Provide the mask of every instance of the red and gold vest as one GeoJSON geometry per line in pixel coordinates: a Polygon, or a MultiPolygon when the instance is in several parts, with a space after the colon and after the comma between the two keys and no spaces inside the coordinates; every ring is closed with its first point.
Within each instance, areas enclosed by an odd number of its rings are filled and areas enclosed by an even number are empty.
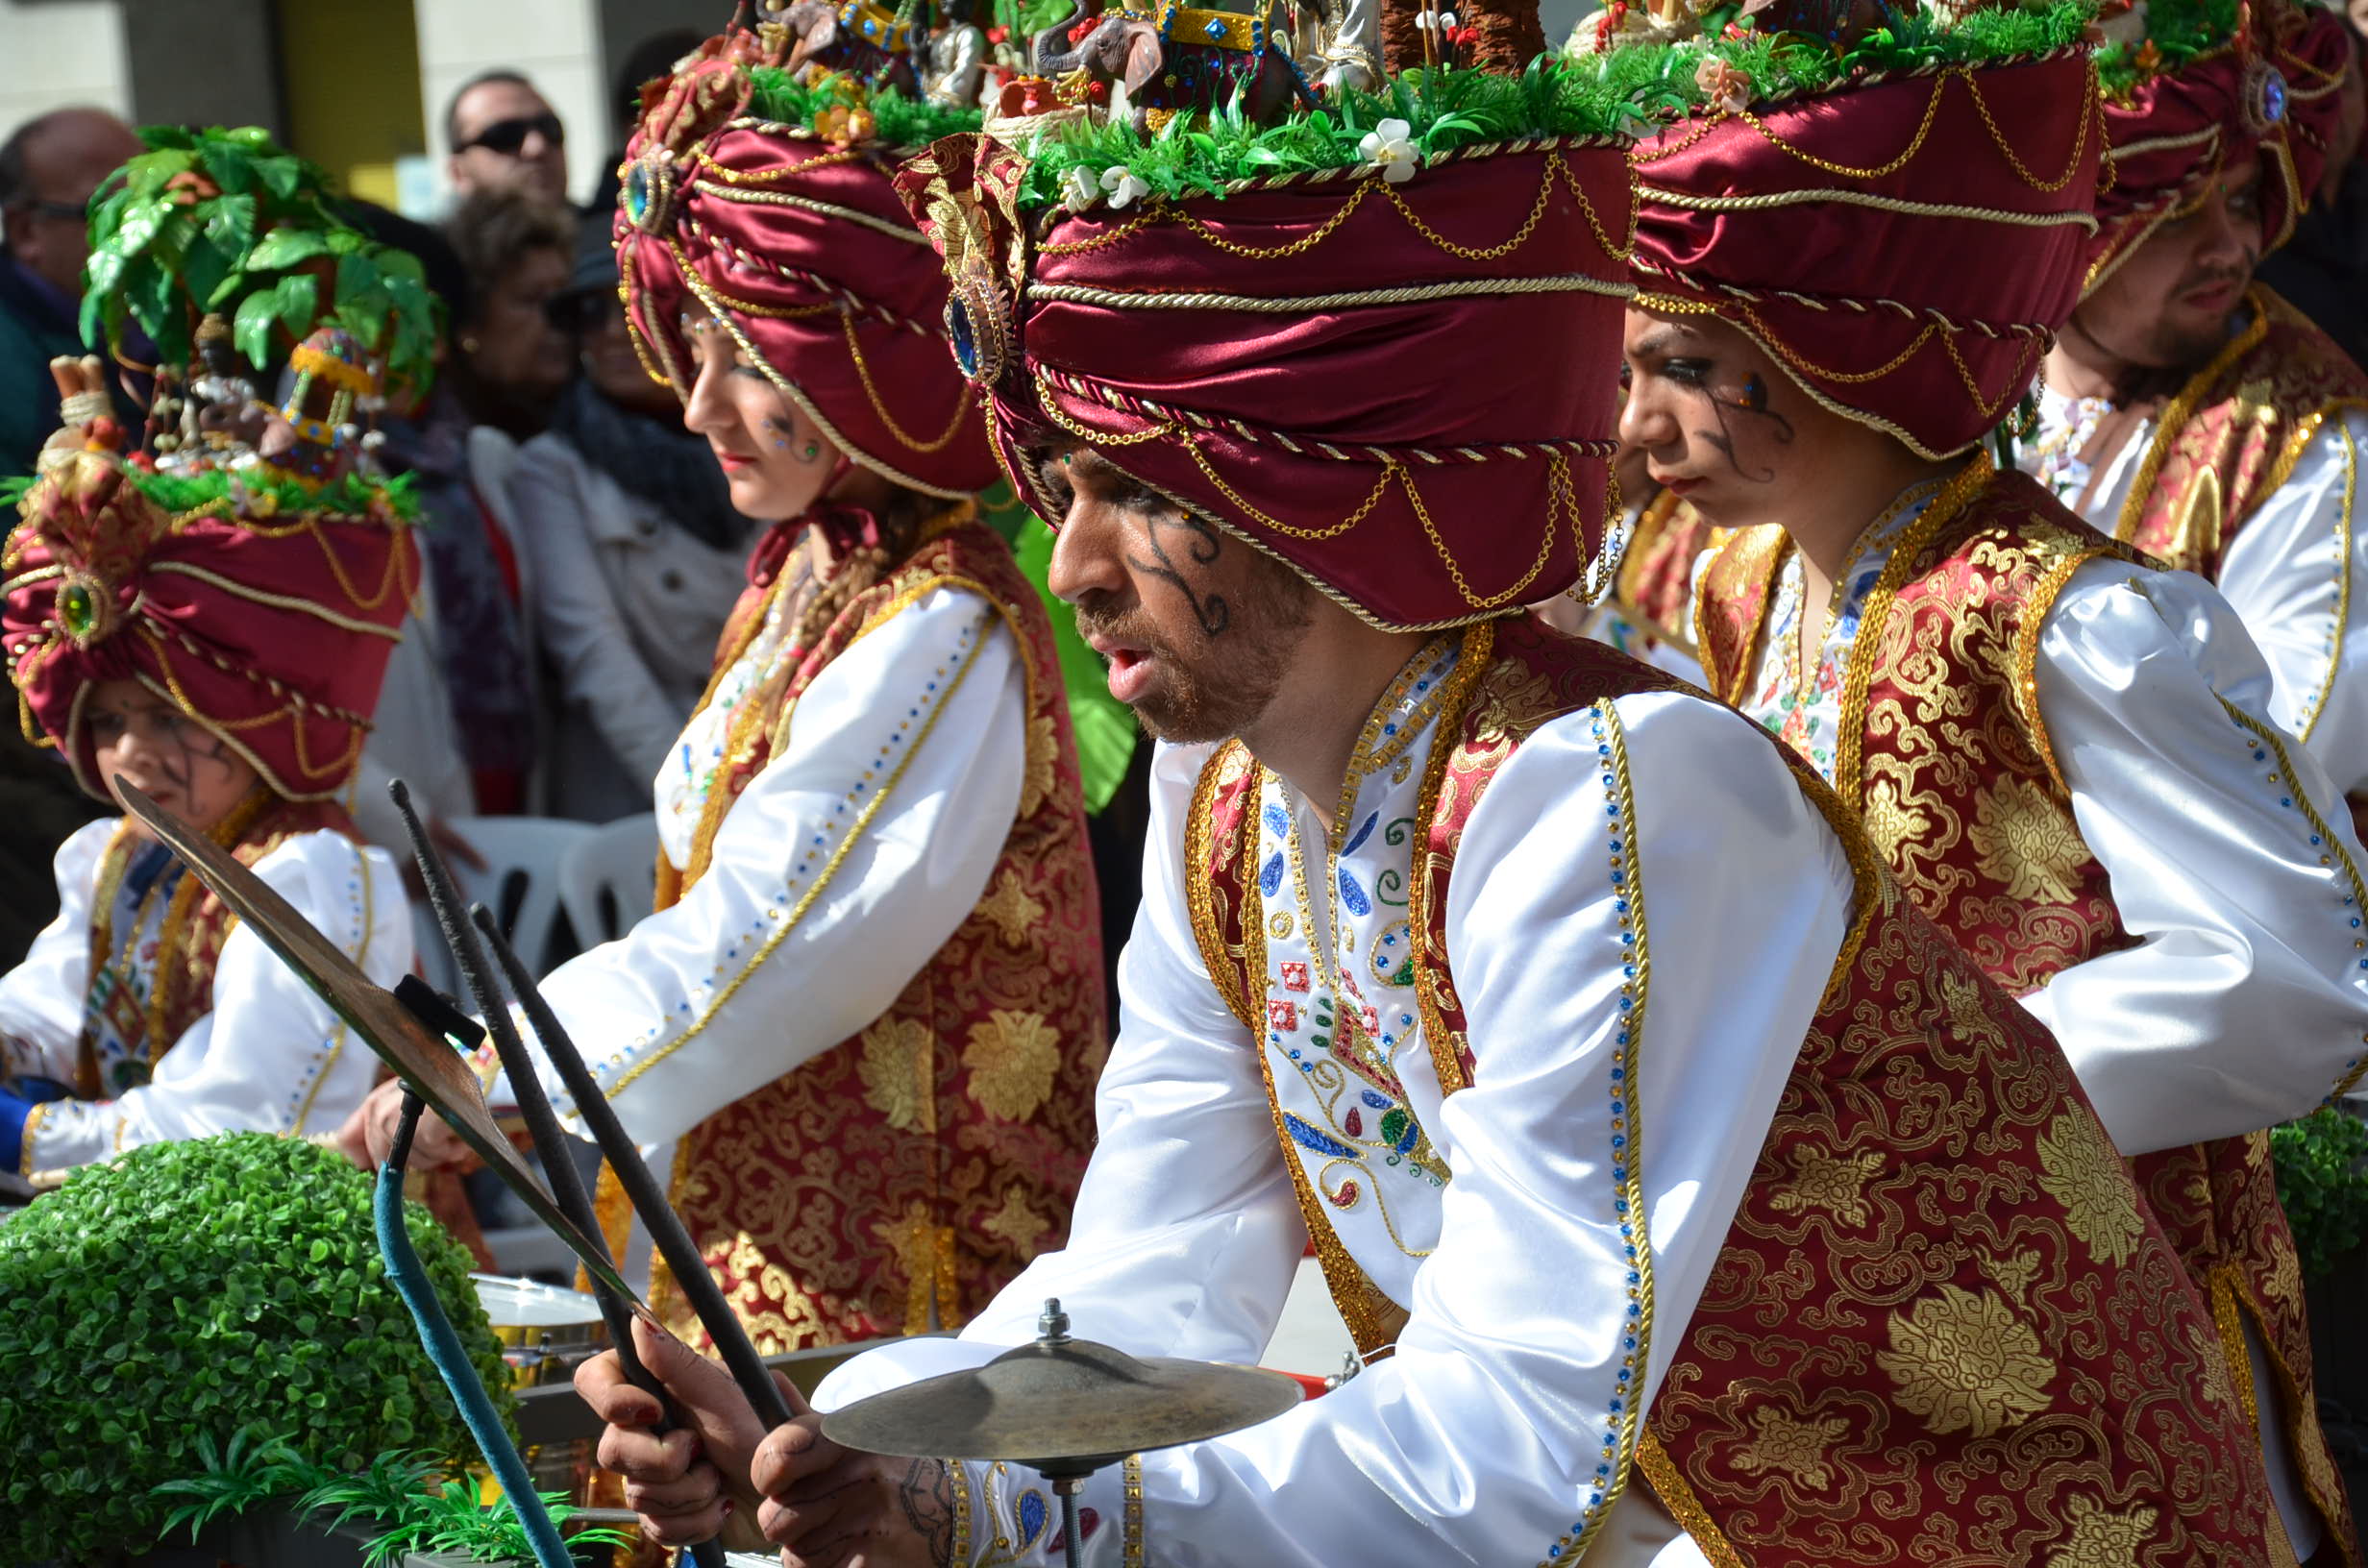
{"type": "MultiPolygon", "coordinates": [[[[911,553],[836,615],[789,676],[777,702],[751,704],[752,723],[728,744],[728,773],[715,787],[735,796],[762,768],[798,698],[838,654],[888,618],[940,587],[970,591],[995,608],[1018,644],[1026,680],[1025,774],[1020,809],[978,905],[881,1016],[859,1034],[703,1120],[678,1142],[671,1197],[752,1336],[766,1353],[957,1326],[1042,1251],[1061,1245],[1094,1136],[1093,1094],[1108,1034],[1098,901],[1067,703],[1044,605],[999,538],[964,507],[931,522],[911,553]]],[[[695,1345],[705,1339],[662,1260],[654,1260],[651,1304],[664,1323],[695,1345]]],[[[687,877],[660,876],[660,908],[677,900],[703,870],[719,809],[703,822],[687,877]]],[[[601,1210],[611,1246],[621,1251],[628,1217],[621,1192],[604,1170],[601,1210]]],[[[728,624],[719,672],[764,615],[752,599],[728,624]]]]}
{"type": "Polygon", "coordinates": [[[2116,523],[2115,537],[2172,566],[2217,580],[2225,548],[2266,498],[2283,483],[2325,420],[2348,406],[2368,406],[2368,376],[2330,338],[2275,293],[2257,283],[2247,294],[2248,324],[2163,408],[2116,523]]]}
{"type": "Polygon", "coordinates": [[[1695,653],[1696,631],[1692,624],[1693,568],[1703,551],[1722,542],[1731,530],[1715,527],[1671,491],[1663,490],[1640,510],[1622,558],[1616,585],[1616,608],[1646,634],[1690,654],[1695,653]]]}
{"type": "MultiPolygon", "coordinates": [[[[1838,724],[1835,794],[1858,812],[1869,843],[1920,908],[2010,994],[2031,994],[2061,969],[2129,945],[2105,872],[2082,838],[2036,704],[2035,670],[2043,625],[2065,582],[2084,563],[2129,552],[2078,520],[2024,474],[1997,474],[1960,509],[1936,501],[1896,544],[1861,613],[1838,724]]],[[[2249,1310],[2287,1390],[2286,1424],[2306,1487],[2335,1539],[2352,1542],[2348,1501],[2315,1413],[2310,1343],[2295,1241],[2277,1197],[2266,1132],[2139,1155],[2131,1168],[2212,1311],[2232,1367],[2249,1367],[2239,1310],[2249,1310]]],[[[1757,664],[1775,579],[1789,546],[1780,527],[1740,529],[1705,572],[1697,613],[1705,668],[1714,692],[1738,701],[1757,664]]],[[[2250,1378],[2239,1378],[2239,1395],[2252,1407],[2250,1378]]]]}
{"type": "MultiPolygon", "coordinates": [[[[1854,919],[1703,1296],[1669,1357],[1636,1455],[1654,1490],[1713,1563],[1782,1568],[1900,1564],[2266,1563],[2269,1503],[2210,1320],[2048,1034],[1909,903],[1822,783],[1794,760],[1803,790],[1827,812],[1857,870],[1854,919]]],[[[1468,633],[1464,657],[1483,665],[1467,696],[1443,709],[1426,766],[1409,914],[1425,1039],[1447,1093],[1476,1073],[1447,961],[1446,896],[1463,828],[1499,769],[1546,722],[1640,692],[1687,688],[1599,647],[1515,619],[1468,633]]],[[[1204,958],[1238,1015],[1259,1033],[1268,988],[1255,853],[1256,775],[1233,747],[1212,758],[1187,831],[1196,927],[1204,958]]],[[[1283,1151],[1336,1300],[1365,1350],[1386,1344],[1401,1315],[1340,1246],[1287,1144],[1283,1151]]]]}

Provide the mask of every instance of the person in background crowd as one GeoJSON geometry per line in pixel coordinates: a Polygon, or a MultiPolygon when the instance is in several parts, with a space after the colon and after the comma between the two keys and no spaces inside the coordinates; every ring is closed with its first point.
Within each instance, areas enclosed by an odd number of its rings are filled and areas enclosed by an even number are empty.
{"type": "Polygon", "coordinates": [[[541,430],[574,368],[570,343],[548,314],[551,302],[567,283],[575,236],[574,223],[567,209],[522,191],[497,188],[469,197],[444,225],[444,233],[462,264],[468,282],[466,297],[452,318],[453,343],[458,352],[448,378],[474,424],[492,426],[521,442],[541,430]]]}
{"type": "MultiPolygon", "coordinates": [[[[0,478],[33,473],[38,450],[57,423],[58,403],[46,364],[54,356],[85,353],[77,318],[87,241],[85,208],[105,177],[144,148],[131,126],[100,109],[64,109],[27,121],[0,144],[0,478]]],[[[0,723],[0,880],[12,893],[0,907],[0,965],[15,963],[57,909],[47,868],[59,845],[96,812],[63,769],[24,740],[16,723],[0,723]]],[[[121,417],[135,414],[109,374],[121,417]]]]}
{"type": "Polygon", "coordinates": [[[439,391],[416,455],[436,470],[442,526],[423,530],[430,577],[436,600],[444,674],[479,814],[511,814],[530,810],[541,723],[536,691],[527,561],[498,515],[503,481],[485,470],[511,457],[506,442],[478,439],[477,426],[517,438],[538,431],[572,368],[566,339],[549,319],[546,306],[565,281],[573,231],[564,211],[517,191],[486,191],[469,199],[444,229],[464,275],[463,298],[453,315],[452,404],[439,391]]]}
{"type": "Polygon", "coordinates": [[[448,145],[447,175],[456,197],[463,201],[483,190],[517,189],[550,204],[564,205],[568,199],[564,128],[558,116],[527,77],[511,69],[484,71],[462,85],[447,106],[445,124],[448,145]]]}
{"type": "MultiPolygon", "coordinates": [[[[0,234],[5,234],[5,253],[0,255],[0,476],[32,474],[42,442],[58,425],[57,398],[46,368],[51,357],[86,352],[78,322],[83,266],[87,255],[86,207],[106,177],[145,148],[135,131],[118,117],[96,108],[68,108],[44,114],[18,127],[0,146],[0,234]]],[[[116,387],[119,413],[134,413],[116,387]]]]}
{"type": "Polygon", "coordinates": [[[2306,314],[2356,363],[2368,364],[2368,161],[2360,156],[2368,141],[2368,83],[2358,66],[2364,40],[2356,27],[2349,29],[2355,62],[2339,86],[2341,112],[2329,136],[2328,162],[2309,209],[2297,219],[2293,236],[2283,248],[2264,257],[2255,273],[2259,282],[2306,314]]]}
{"type": "Polygon", "coordinates": [[[577,346],[580,373],[560,397],[550,429],[524,446],[507,493],[532,569],[534,625],[555,682],[551,814],[603,821],[649,809],[651,784],[707,684],[715,643],[743,586],[750,525],[732,507],[728,485],[705,439],[685,429],[673,390],[644,371],[619,306],[609,213],[581,224],[573,278],[552,306],[577,346]]]}

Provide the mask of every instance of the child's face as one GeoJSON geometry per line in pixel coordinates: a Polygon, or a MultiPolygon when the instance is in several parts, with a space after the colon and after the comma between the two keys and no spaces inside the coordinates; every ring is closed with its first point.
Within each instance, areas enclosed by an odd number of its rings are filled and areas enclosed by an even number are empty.
{"type": "Polygon", "coordinates": [[[85,711],[98,772],[112,796],[116,775],[122,775],[164,808],[204,832],[218,826],[259,783],[256,770],[218,735],[134,679],[120,678],[98,683],[90,692],[85,711]]]}

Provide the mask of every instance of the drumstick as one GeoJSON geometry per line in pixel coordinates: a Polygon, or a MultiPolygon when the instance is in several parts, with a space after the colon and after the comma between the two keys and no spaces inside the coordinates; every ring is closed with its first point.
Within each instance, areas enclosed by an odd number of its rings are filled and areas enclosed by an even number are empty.
{"type": "Polygon", "coordinates": [[[558,1019],[485,909],[479,905],[472,914],[586,1128],[591,1131],[630,1203],[741,1390],[768,1430],[790,1423],[795,1416],[708,1269],[704,1260],[558,1019]]]}
{"type": "MultiPolygon", "coordinates": [[[[553,1195],[562,1212],[589,1236],[601,1235],[596,1211],[573,1160],[573,1141],[559,1124],[476,937],[460,911],[457,890],[412,806],[406,782],[395,778],[388,790],[402,818],[438,924],[491,1034],[497,1053],[509,1079],[553,1195]]],[[[622,1298],[599,1280],[589,1282],[629,1382],[658,1400],[662,1414],[652,1430],[660,1437],[681,1422],[679,1411],[658,1380],[643,1364],[632,1342],[631,1314],[622,1298]]],[[[689,1549],[699,1568],[725,1568],[726,1558],[721,1539],[711,1538],[689,1549]]]]}

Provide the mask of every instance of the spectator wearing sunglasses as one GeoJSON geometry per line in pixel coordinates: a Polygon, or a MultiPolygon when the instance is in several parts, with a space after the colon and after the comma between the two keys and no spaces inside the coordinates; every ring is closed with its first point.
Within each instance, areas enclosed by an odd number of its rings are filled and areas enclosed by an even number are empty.
{"type": "MultiPolygon", "coordinates": [[[[91,194],[120,164],[145,149],[128,124],[99,109],[65,109],[25,122],[0,145],[0,478],[31,473],[41,443],[58,425],[59,398],[46,365],[53,356],[86,353],[77,319],[87,243],[85,211],[91,194]]],[[[56,910],[55,881],[47,872],[58,845],[96,813],[52,752],[35,749],[12,721],[0,725],[0,885],[11,893],[0,904],[0,969],[14,964],[56,910]]],[[[130,419],[136,410],[117,389],[118,412],[130,419]]]]}
{"type": "Polygon", "coordinates": [[[704,438],[684,429],[677,397],[642,368],[620,310],[608,213],[582,219],[569,285],[552,303],[552,313],[575,346],[580,372],[562,394],[547,432],[525,444],[508,483],[508,501],[531,567],[534,623],[555,722],[546,754],[551,814],[601,822],[648,809],[651,784],[706,685],[712,648],[742,587],[751,525],[731,507],[728,485],[704,438]]]}
{"type": "Polygon", "coordinates": [[[40,445],[58,423],[58,399],[46,365],[53,356],[86,353],[78,324],[83,268],[88,253],[86,210],[91,195],[115,169],[146,149],[130,126],[102,109],[79,108],[54,110],[21,125],[0,144],[0,233],[5,234],[5,254],[0,254],[0,478],[32,473],[40,445]]]}
{"type": "Polygon", "coordinates": [[[463,85],[449,102],[445,125],[450,153],[446,170],[456,196],[462,201],[481,190],[515,188],[549,204],[565,205],[568,196],[564,127],[556,114],[525,75],[505,68],[481,73],[463,85]]]}

